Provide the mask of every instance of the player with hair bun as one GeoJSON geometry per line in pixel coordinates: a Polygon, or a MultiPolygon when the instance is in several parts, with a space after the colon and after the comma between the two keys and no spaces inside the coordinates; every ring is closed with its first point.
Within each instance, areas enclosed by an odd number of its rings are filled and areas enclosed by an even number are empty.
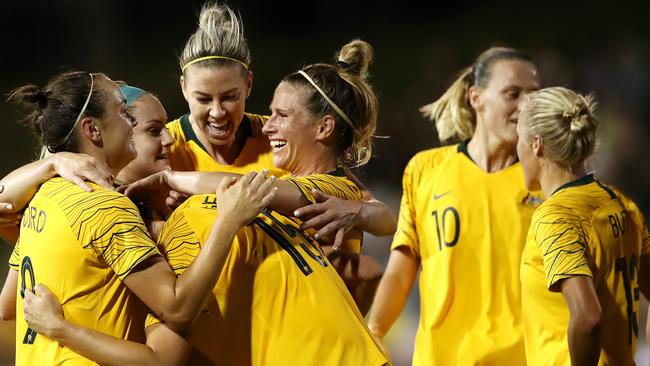
{"type": "MultiPolygon", "coordinates": [[[[384,365],[389,362],[374,340],[345,284],[310,234],[301,230],[301,222],[289,216],[292,211],[313,199],[312,189],[316,188],[345,199],[359,199],[362,191],[338,169],[341,164],[363,164],[368,161],[371,151],[370,140],[376,128],[377,108],[376,96],[365,78],[372,48],[365,41],[355,40],[344,46],[338,55],[342,63],[310,65],[284,78],[277,87],[271,105],[272,115],[262,128],[273,146],[274,161],[278,168],[292,172],[291,176],[276,180],[277,196],[269,205],[274,210],[266,210],[238,233],[221,276],[191,332],[178,334],[154,316],[147,319],[147,345],[128,342],[80,327],[65,319],[55,298],[46,293],[38,299],[33,299],[26,312],[33,328],[74,347],[102,364],[117,365],[184,364],[255,365],[384,365]]],[[[131,189],[156,188],[161,183],[188,193],[203,193],[191,197],[171,214],[162,231],[158,246],[176,272],[182,275],[206,239],[208,223],[221,215],[213,194],[205,194],[205,188],[230,176],[226,173],[182,172],[166,171],[136,183],[131,189]]]]}
{"type": "MultiPolygon", "coordinates": [[[[209,237],[193,264],[178,277],[164,260],[148,233],[135,205],[123,195],[104,187],[93,185],[90,192],[59,177],[50,179],[43,183],[27,207],[20,226],[20,237],[8,262],[16,282],[14,296],[24,298],[16,304],[16,365],[57,364],[67,362],[82,365],[95,364],[82,355],[48,338],[28,325],[29,314],[23,311],[23,306],[46,295],[59,297],[68,320],[118,339],[137,341],[143,339],[141,325],[146,315],[142,303],[168,322],[170,327],[179,331],[190,327],[200,310],[203,301],[216,282],[236,231],[260,212],[273,197],[272,180],[267,180],[263,174],[251,174],[231,187],[224,184],[218,185],[219,203],[226,213],[208,224],[209,237]]],[[[85,72],[67,72],[54,77],[44,88],[28,85],[16,89],[9,98],[31,111],[27,119],[50,153],[67,152],[86,153],[115,175],[135,158],[136,152],[132,136],[133,119],[128,116],[125,97],[115,83],[104,75],[85,72]]]]}
{"type": "Polygon", "coordinates": [[[566,88],[554,87],[533,92],[524,98],[517,127],[519,138],[517,149],[529,189],[541,189],[548,198],[535,212],[532,219],[521,267],[523,314],[528,365],[633,365],[638,334],[638,312],[639,290],[646,298],[650,296],[650,237],[642,214],[635,204],[613,186],[602,183],[586,172],[585,161],[596,149],[598,121],[594,113],[595,103],[593,96],[584,96],[566,88]]]}

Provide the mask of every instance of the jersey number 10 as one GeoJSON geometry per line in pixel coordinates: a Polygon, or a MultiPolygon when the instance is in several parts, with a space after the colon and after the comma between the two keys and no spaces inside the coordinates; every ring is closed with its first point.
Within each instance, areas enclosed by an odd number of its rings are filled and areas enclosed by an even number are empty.
{"type": "Polygon", "coordinates": [[[460,230],[460,220],[458,211],[453,207],[446,207],[440,215],[438,210],[434,210],[432,213],[435,223],[437,233],[439,250],[442,251],[442,246],[444,242],[445,247],[454,247],[458,242],[460,230]],[[447,229],[449,228],[449,224],[453,225],[454,231],[450,241],[448,240],[447,229]]]}

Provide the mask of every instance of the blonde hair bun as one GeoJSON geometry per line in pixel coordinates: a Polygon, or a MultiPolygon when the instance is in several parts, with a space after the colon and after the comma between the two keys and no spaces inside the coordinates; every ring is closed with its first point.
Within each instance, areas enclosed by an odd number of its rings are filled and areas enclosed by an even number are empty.
{"type": "Polygon", "coordinates": [[[528,94],[524,99],[524,107],[520,115],[520,121],[524,121],[529,129],[527,135],[522,137],[528,140],[532,136],[539,135],[544,142],[544,153],[546,157],[565,167],[569,168],[582,163],[594,152],[597,144],[596,134],[599,122],[595,115],[596,101],[593,95],[582,95],[564,87],[550,87],[528,94]]]}
{"type": "Polygon", "coordinates": [[[362,80],[368,80],[369,76],[368,69],[373,60],[374,54],[372,46],[368,43],[360,39],[356,39],[343,46],[336,56],[337,63],[347,72],[353,75],[359,76],[362,80]]]}

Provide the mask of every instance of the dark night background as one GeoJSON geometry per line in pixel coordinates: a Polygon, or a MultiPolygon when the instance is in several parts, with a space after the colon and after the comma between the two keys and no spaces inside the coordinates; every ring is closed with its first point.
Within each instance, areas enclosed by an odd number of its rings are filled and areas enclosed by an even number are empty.
{"type": "MultiPolygon", "coordinates": [[[[358,36],[375,47],[375,61],[371,68],[372,80],[380,99],[379,134],[391,137],[376,140],[373,160],[358,172],[374,193],[397,211],[401,192],[401,173],[409,158],[418,151],[439,145],[432,124],[419,116],[418,107],[439,97],[462,67],[469,65],[480,52],[492,45],[502,44],[527,50],[536,61],[545,86],[561,85],[598,95],[601,121],[600,147],[593,164],[597,177],[616,185],[633,197],[647,215],[650,210],[650,143],[650,110],[646,106],[650,98],[650,34],[647,21],[649,5],[631,1],[594,3],[564,1],[526,2],[516,1],[421,3],[405,1],[386,3],[335,0],[323,2],[229,1],[229,5],[241,12],[253,59],[254,87],[246,109],[255,113],[266,113],[275,86],[283,76],[308,63],[330,60],[339,47],[358,36]]],[[[58,1],[4,1],[0,8],[0,64],[2,68],[0,92],[4,95],[18,86],[32,82],[42,87],[49,78],[62,71],[77,69],[105,73],[115,80],[123,80],[159,95],[171,120],[188,111],[178,84],[179,68],[177,59],[189,35],[194,32],[201,1],[186,1],[62,0],[58,1]]],[[[0,117],[5,138],[0,147],[0,174],[4,175],[35,157],[35,141],[28,127],[19,124],[20,113],[3,99],[0,103],[0,117]]],[[[413,294],[403,318],[388,335],[396,365],[408,364],[417,312],[417,294],[413,294]]],[[[0,323],[0,365],[12,360],[12,323],[0,323]]],[[[383,261],[387,258],[390,239],[371,239],[365,247],[370,254],[383,261]]],[[[10,250],[6,243],[0,243],[0,260],[4,262],[10,250]]]]}

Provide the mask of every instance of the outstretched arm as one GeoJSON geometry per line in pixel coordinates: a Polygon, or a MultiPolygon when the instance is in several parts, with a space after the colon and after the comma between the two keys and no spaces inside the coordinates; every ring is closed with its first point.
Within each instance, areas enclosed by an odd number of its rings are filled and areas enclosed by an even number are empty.
{"type": "MultiPolygon", "coordinates": [[[[119,189],[127,196],[143,202],[147,205],[156,207],[163,202],[150,202],[151,198],[157,199],[168,196],[171,191],[179,192],[191,195],[213,193],[213,187],[219,184],[224,179],[229,178],[240,179],[241,175],[232,173],[212,172],[193,172],[164,170],[119,189]]],[[[309,203],[300,190],[292,184],[279,178],[274,184],[277,189],[275,196],[269,205],[272,209],[284,215],[293,216],[294,210],[309,203]]]]}
{"type": "Polygon", "coordinates": [[[92,190],[84,181],[88,180],[109,188],[111,187],[111,174],[108,168],[89,155],[64,152],[60,152],[43,159],[32,162],[15,170],[1,180],[0,185],[5,186],[0,195],[0,202],[4,202],[12,205],[12,212],[21,211],[33,197],[42,183],[57,175],[78,185],[88,192],[92,190]]]}

